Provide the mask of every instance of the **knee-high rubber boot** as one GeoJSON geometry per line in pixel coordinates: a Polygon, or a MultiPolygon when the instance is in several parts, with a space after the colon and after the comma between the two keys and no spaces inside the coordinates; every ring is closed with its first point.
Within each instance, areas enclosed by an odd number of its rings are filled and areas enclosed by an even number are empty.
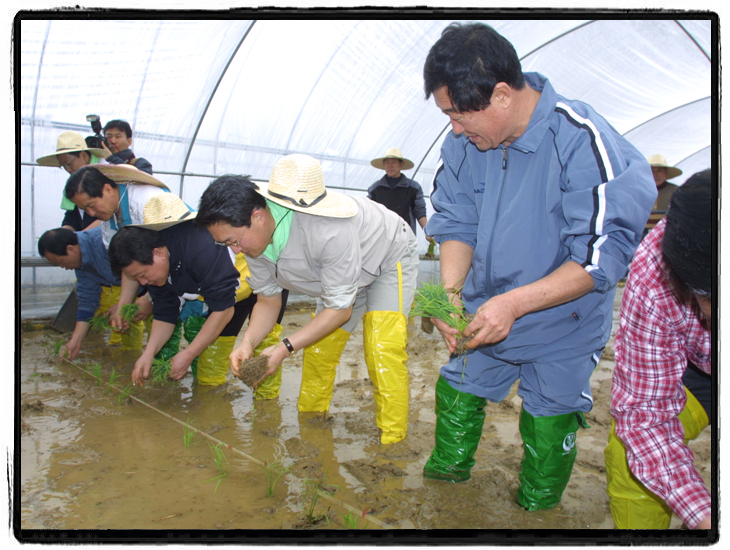
{"type": "Polygon", "coordinates": [[[425,478],[449,481],[455,483],[470,480],[470,471],[475,463],[474,456],[481,437],[485,414],[486,399],[454,389],[443,377],[439,377],[435,392],[435,407],[436,415],[435,446],[430,457],[424,466],[423,474],[425,478]]]}
{"type": "Polygon", "coordinates": [[[343,329],[339,328],[332,333],[318,341],[304,348],[303,358],[302,379],[297,409],[301,412],[322,412],[328,410],[332,396],[336,371],[341,355],[351,334],[343,329]]]}
{"type": "Polygon", "coordinates": [[[376,425],[381,431],[381,444],[395,443],[404,439],[407,435],[409,403],[409,377],[407,367],[407,317],[401,313],[392,311],[372,311],[365,314],[363,318],[364,332],[363,343],[365,358],[370,378],[374,386],[374,397],[376,404],[376,425]]]}
{"type": "Polygon", "coordinates": [[[577,431],[580,425],[578,412],[574,412],[556,416],[534,417],[523,408],[521,412],[519,427],[523,442],[523,457],[519,476],[520,484],[517,494],[518,504],[529,511],[552,508],[558,504],[570,478],[577,453],[576,441],[577,431]]]}
{"type": "Polygon", "coordinates": [[[227,375],[230,365],[230,361],[229,357],[233,350],[235,344],[236,336],[220,336],[202,352],[198,358],[197,371],[197,379],[200,384],[205,385],[220,385],[226,382],[227,375]]]}
{"type": "MultiPolygon", "coordinates": [[[[617,529],[667,529],[671,523],[672,511],[664,501],[644,486],[631,472],[627,461],[625,445],[616,434],[613,419],[608,444],[604,452],[607,478],[607,489],[613,521],[617,529]]],[[[685,442],[696,438],[709,423],[705,410],[692,393],[687,390],[687,401],[685,407],[678,416],[684,428],[685,434],[685,442]]]]}
{"type": "MultiPolygon", "coordinates": [[[[254,393],[254,399],[273,399],[279,396],[282,378],[282,368],[280,367],[274,374],[264,379],[261,383],[256,386],[254,393]]],[[[272,330],[262,342],[257,347],[254,351],[254,357],[259,356],[263,350],[270,346],[274,345],[279,342],[283,327],[277,323],[272,330]]]]}

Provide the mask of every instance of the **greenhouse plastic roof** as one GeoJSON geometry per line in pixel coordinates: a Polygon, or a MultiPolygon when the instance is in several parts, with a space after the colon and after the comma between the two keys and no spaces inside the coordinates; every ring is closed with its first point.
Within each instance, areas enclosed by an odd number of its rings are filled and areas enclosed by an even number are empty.
{"type": "MultiPolygon", "coordinates": [[[[36,255],[36,239],[46,230],[61,225],[60,197],[67,175],[59,169],[37,166],[34,160],[55,151],[57,136],[66,129],[92,135],[85,115],[98,114],[103,122],[120,118],[132,124],[134,153],[151,161],[156,175],[192,206],[214,176],[226,173],[248,174],[265,181],[280,156],[298,151],[321,160],[328,186],[362,194],[382,173],[369,164],[389,147],[398,147],[417,167],[406,174],[419,182],[428,196],[441,142],[449,128],[447,118],[424,96],[422,70],[425,57],[450,20],[144,20],[36,19],[30,11],[19,23],[20,159],[20,255],[36,255]]],[[[708,12],[700,18],[664,19],[651,14],[647,19],[486,20],[513,43],[526,71],[537,71],[548,77],[560,95],[588,102],[647,157],[657,152],[685,172],[675,183],[712,164],[713,109],[717,109],[712,58],[717,29],[708,12]]]]}

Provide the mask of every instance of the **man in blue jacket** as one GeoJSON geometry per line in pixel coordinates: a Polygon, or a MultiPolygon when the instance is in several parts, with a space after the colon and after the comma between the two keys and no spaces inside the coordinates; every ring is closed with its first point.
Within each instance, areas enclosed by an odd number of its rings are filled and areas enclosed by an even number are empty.
{"type": "MultiPolygon", "coordinates": [[[[523,73],[514,47],[492,28],[482,24],[450,25],[429,52],[424,68],[425,92],[451,120],[452,131],[445,139],[431,197],[435,211],[425,230],[440,244],[441,278],[451,297],[476,317],[463,333],[472,338],[467,355],[453,358],[441,369],[436,388],[436,446],[424,469],[424,477],[458,482],[469,479],[481,433],[487,401],[498,402],[507,397],[514,382],[520,380],[518,392],[523,401],[519,425],[524,447],[517,501],[527,510],[547,509],[557,505],[568,482],[576,454],[575,439],[583,414],[593,407],[589,380],[611,331],[615,285],[625,274],[657,194],[650,168],[644,157],[587,104],[559,97],[546,78],[537,73],[523,73]]],[[[452,354],[455,349],[455,330],[434,319],[452,354]]]]}
{"type": "MultiPolygon", "coordinates": [[[[75,232],[65,228],[60,228],[47,231],[41,236],[38,242],[39,254],[54,264],[68,270],[74,269],[77,280],[75,289],[78,297],[77,321],[71,339],[65,344],[65,352],[69,360],[73,360],[80,351],[81,345],[90,328],[89,321],[97,311],[104,313],[112,306],[111,289],[120,285],[120,278],[112,273],[106,248],[102,241],[101,227],[97,227],[84,231],[75,232]]],[[[121,339],[123,349],[141,349],[142,337],[133,331],[122,334],[121,339]]]]}

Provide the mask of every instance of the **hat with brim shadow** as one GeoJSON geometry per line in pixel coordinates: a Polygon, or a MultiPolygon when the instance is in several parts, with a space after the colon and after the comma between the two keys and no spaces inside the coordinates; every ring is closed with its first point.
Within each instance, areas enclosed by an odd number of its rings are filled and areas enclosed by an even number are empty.
{"type": "Polygon", "coordinates": [[[302,154],[291,154],[279,160],[274,167],[268,184],[257,184],[261,195],[275,203],[295,211],[318,216],[337,218],[348,218],[354,216],[358,211],[358,206],[355,200],[348,195],[330,190],[325,187],[324,177],[320,163],[312,157],[302,154]]]}
{"type": "Polygon", "coordinates": [[[384,156],[372,160],[371,163],[372,166],[379,169],[384,169],[384,161],[387,159],[397,159],[402,161],[403,163],[401,170],[408,170],[413,168],[414,164],[411,160],[404,158],[401,152],[398,148],[391,148],[386,151],[384,156]]]}
{"type": "Polygon", "coordinates": [[[661,154],[656,154],[651,156],[647,159],[649,163],[653,167],[662,167],[667,169],[667,180],[677,177],[683,173],[681,169],[672,166],[668,166],[666,159],[661,154]]]}
{"type": "Polygon", "coordinates": [[[57,140],[57,148],[55,153],[38,158],[36,161],[39,165],[46,166],[60,167],[61,165],[57,155],[68,153],[82,152],[84,151],[94,155],[99,158],[106,159],[112,153],[103,149],[95,148],[89,148],[81,134],[73,131],[68,131],[60,134],[57,140]]]}
{"type": "Polygon", "coordinates": [[[172,193],[160,193],[147,200],[143,209],[144,224],[133,224],[136,226],[158,231],[184,222],[193,220],[196,216],[197,212],[191,210],[180,197],[172,193]]]}
{"type": "Polygon", "coordinates": [[[117,183],[143,185],[152,185],[168,190],[170,189],[161,181],[149,174],[130,165],[124,164],[114,165],[116,164],[95,164],[90,166],[98,170],[107,177],[117,183]]]}

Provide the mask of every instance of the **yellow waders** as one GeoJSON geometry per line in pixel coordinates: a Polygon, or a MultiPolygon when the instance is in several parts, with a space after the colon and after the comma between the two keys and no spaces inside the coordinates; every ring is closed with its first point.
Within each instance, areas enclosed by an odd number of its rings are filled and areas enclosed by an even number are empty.
{"type": "MultiPolygon", "coordinates": [[[[143,321],[131,321],[127,332],[123,333],[112,331],[109,338],[109,345],[121,343],[121,350],[138,350],[142,348],[144,325],[143,321]]],[[[94,315],[102,314],[119,301],[121,289],[119,286],[107,287],[103,286],[100,298],[100,304],[99,308],[94,315]]]]}
{"type": "Polygon", "coordinates": [[[407,319],[404,314],[392,311],[370,311],[363,316],[364,332],[364,352],[369,375],[374,386],[374,397],[376,404],[376,423],[381,432],[381,443],[385,444],[398,442],[406,437],[408,424],[409,396],[409,378],[406,364],[408,356],[405,350],[407,342],[407,319]]]}
{"type": "MultiPolygon", "coordinates": [[[[280,392],[282,377],[282,368],[280,367],[275,373],[265,379],[255,387],[254,396],[255,399],[272,399],[278,397],[280,392]]],[[[275,345],[279,340],[283,327],[277,323],[269,334],[257,347],[254,351],[254,357],[259,356],[263,350],[270,346],[275,345]]]]}
{"type": "MultiPolygon", "coordinates": [[[[627,462],[625,445],[615,433],[615,423],[612,419],[612,426],[607,447],[604,451],[608,481],[607,492],[609,496],[611,513],[617,529],[668,529],[671,520],[672,511],[664,501],[644,486],[631,472],[627,462]]],[[[678,416],[685,431],[685,443],[696,438],[710,422],[703,407],[690,391],[686,389],[687,399],[685,407],[678,416]]]]}
{"type": "Polygon", "coordinates": [[[351,334],[340,327],[332,333],[318,341],[304,348],[303,358],[302,379],[297,409],[301,412],[322,412],[328,410],[333,393],[336,371],[341,355],[351,334]]]}

